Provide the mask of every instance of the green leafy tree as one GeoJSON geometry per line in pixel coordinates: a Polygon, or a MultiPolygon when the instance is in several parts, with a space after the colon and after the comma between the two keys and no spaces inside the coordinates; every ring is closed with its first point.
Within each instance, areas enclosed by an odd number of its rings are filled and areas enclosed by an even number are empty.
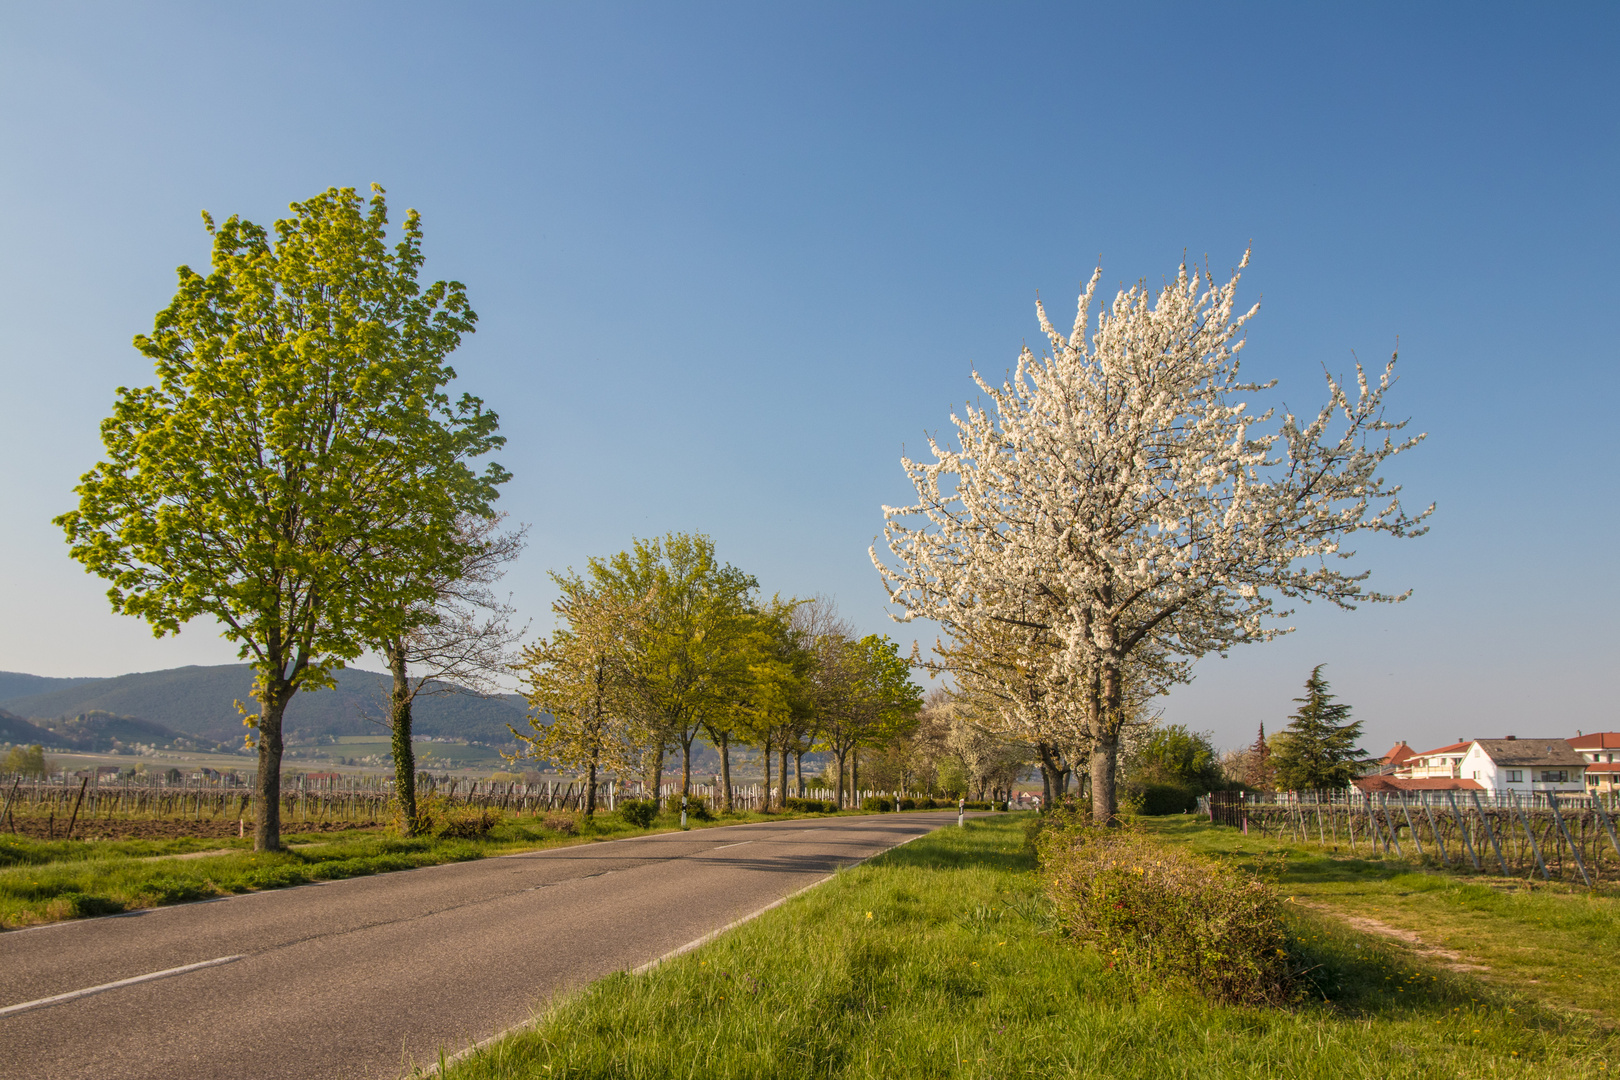
{"type": "Polygon", "coordinates": [[[392,249],[386,240],[387,208],[380,187],[365,202],[351,189],[332,189],[299,204],[271,232],[235,216],[218,225],[203,215],[214,246],[207,276],[181,266],[177,295],[134,346],[156,364],[157,385],[120,391],[101,433],[108,458],[81,478],[78,507],[58,517],[76,558],[110,583],[113,610],[145,619],[160,637],[199,615],[216,618],[254,667],[258,754],[256,848],[280,848],[279,807],[283,714],[296,692],[328,686],[343,663],[413,627],[421,606],[435,601],[434,575],[459,557],[444,502],[484,515],[505,472],[493,464],[477,475],[460,463],[465,454],[497,445],[493,417],[472,397],[452,404],[443,389],[455,375],[443,359],[476,321],[459,282],[418,286],[422,234],[418,214],[410,212],[392,249]]]}
{"type": "Polygon", "coordinates": [[[1171,724],[1152,730],[1143,741],[1135,757],[1134,765],[1139,778],[1146,781],[1184,785],[1208,792],[1225,782],[1216,751],[1207,734],[1190,731],[1185,725],[1171,724]]]}
{"type": "Polygon", "coordinates": [[[44,756],[42,745],[36,744],[28,747],[14,746],[0,765],[0,773],[9,774],[20,774],[27,777],[43,778],[52,772],[51,764],[44,756]]]}
{"type": "Polygon", "coordinates": [[[750,614],[750,632],[743,644],[747,652],[747,675],[732,709],[706,724],[711,738],[721,751],[724,809],[731,810],[734,804],[730,772],[729,745],[734,738],[761,750],[768,807],[771,803],[773,750],[779,755],[781,796],[786,798],[786,767],[789,745],[810,710],[807,679],[811,656],[803,647],[792,621],[799,602],[774,597],[772,601],[750,614]]]}
{"type": "Polygon", "coordinates": [[[553,608],[562,623],[552,635],[525,649],[519,669],[530,710],[530,732],[515,732],[535,756],[580,773],[586,792],[586,815],[594,815],[599,775],[632,771],[637,759],[636,751],[649,737],[632,718],[630,695],[634,681],[633,658],[623,645],[640,635],[649,597],[633,598],[628,604],[608,589],[595,587],[578,573],[551,574],[561,593],[553,608]]]}
{"type": "Polygon", "coordinates": [[[838,766],[837,799],[841,806],[846,804],[845,776],[847,771],[850,791],[859,791],[859,747],[883,747],[915,728],[923,694],[910,677],[910,663],[898,653],[898,645],[885,635],[868,635],[857,640],[836,637],[822,643],[819,653],[819,693],[817,701],[822,746],[833,753],[838,766]]]}
{"type": "MultiPolygon", "coordinates": [[[[419,602],[403,612],[384,612],[379,622],[388,628],[388,637],[374,645],[385,658],[392,678],[389,711],[396,794],[404,836],[415,835],[420,824],[416,805],[415,760],[412,739],[414,702],[422,695],[443,692],[470,692],[488,696],[502,692],[496,677],[509,671],[521,632],[510,624],[514,609],[497,598],[491,586],[522,549],[526,527],[502,532],[500,518],[457,512],[456,525],[439,561],[408,564],[413,573],[422,574],[434,593],[434,600],[419,602]]],[[[439,489],[438,512],[455,513],[457,494],[470,494],[466,488],[448,482],[439,489]]],[[[463,469],[456,448],[448,445],[436,462],[439,468],[463,469]]],[[[394,591],[375,581],[366,593],[385,605],[394,591]]]]}
{"type": "Polygon", "coordinates": [[[1301,706],[1290,718],[1289,727],[1278,736],[1268,761],[1279,790],[1327,790],[1347,787],[1363,770],[1367,762],[1367,754],[1355,745],[1360,738],[1361,721],[1350,721],[1350,706],[1334,701],[1322,672],[1323,665],[1317,665],[1305,685],[1306,696],[1295,700],[1301,706]]]}
{"type": "Polygon", "coordinates": [[[591,559],[588,575],[595,586],[625,602],[645,605],[636,634],[625,642],[630,661],[634,716],[651,737],[647,750],[654,793],[660,789],[664,756],[669,747],[679,748],[682,759],[682,794],[690,792],[692,745],[705,726],[735,708],[749,680],[748,638],[753,631],[750,603],[758,582],[751,576],[717,560],[712,539],[701,534],[671,533],[662,538],[634,541],[632,548],[605,560],[591,559]]]}

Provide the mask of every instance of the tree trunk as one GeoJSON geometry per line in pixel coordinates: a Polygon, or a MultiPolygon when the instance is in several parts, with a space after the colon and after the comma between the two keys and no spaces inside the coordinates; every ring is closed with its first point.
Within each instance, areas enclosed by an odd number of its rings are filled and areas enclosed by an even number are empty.
{"type": "Polygon", "coordinates": [[[796,751],[795,762],[795,777],[797,796],[802,800],[805,796],[805,786],[802,769],[802,765],[803,751],[796,751]]]}
{"type": "Polygon", "coordinates": [[[852,807],[858,807],[860,799],[860,790],[858,782],[858,747],[852,747],[850,752],[851,800],[852,807]]]}
{"type": "Polygon", "coordinates": [[[588,767],[588,774],[585,807],[585,813],[588,818],[595,814],[597,799],[597,755],[593,752],[588,767]]]}
{"type": "Polygon", "coordinates": [[[657,809],[662,811],[662,797],[661,792],[664,757],[664,750],[661,745],[656,752],[654,759],[655,764],[652,773],[652,785],[651,798],[654,802],[657,809]]]}
{"type": "Polygon", "coordinates": [[[259,757],[256,787],[257,817],[255,829],[255,851],[281,850],[280,829],[280,773],[283,748],[282,723],[285,707],[294,690],[283,678],[272,683],[266,680],[258,725],[258,743],[259,757]]]}
{"type": "Polygon", "coordinates": [[[778,806],[785,809],[788,796],[788,746],[784,740],[779,752],[780,796],[778,806]]]}
{"type": "Polygon", "coordinates": [[[723,735],[718,740],[721,756],[721,779],[723,791],[723,811],[728,812],[733,811],[733,797],[729,756],[729,735],[723,735]]]}
{"type": "Polygon", "coordinates": [[[1116,788],[1118,737],[1116,733],[1098,734],[1094,741],[1090,763],[1091,794],[1093,824],[1113,826],[1118,824],[1116,788]]]}
{"type": "Polygon", "coordinates": [[[1037,750],[1040,761],[1040,769],[1043,781],[1043,797],[1041,809],[1043,813],[1050,811],[1054,804],[1054,774],[1057,770],[1053,760],[1051,748],[1046,743],[1037,743],[1037,750]]]}
{"type": "MultiPolygon", "coordinates": [[[[1118,825],[1118,808],[1116,784],[1119,746],[1123,717],[1123,660],[1117,654],[1109,653],[1104,656],[1101,666],[1100,683],[1093,686],[1092,711],[1092,728],[1094,738],[1090,770],[1093,823],[1111,826],[1118,825]]],[[[1111,644],[1119,640],[1113,626],[1107,626],[1107,638],[1111,644]]]]}
{"type": "Polygon", "coordinates": [[[845,807],[845,799],[846,789],[845,784],[847,757],[848,750],[835,750],[838,768],[838,773],[836,791],[836,804],[841,809],[845,807]]]}
{"type": "Polygon", "coordinates": [[[765,740],[763,749],[765,808],[768,812],[772,807],[773,801],[771,791],[771,740],[768,736],[765,740]]]}
{"type": "Polygon", "coordinates": [[[683,738],[682,743],[682,778],[681,793],[683,797],[690,794],[691,763],[691,738],[683,738]]]}
{"type": "Polygon", "coordinates": [[[405,837],[415,836],[417,831],[416,775],[412,738],[412,704],[403,643],[391,642],[388,651],[388,661],[393,680],[390,708],[391,746],[394,765],[396,795],[402,819],[401,834],[405,837]]]}

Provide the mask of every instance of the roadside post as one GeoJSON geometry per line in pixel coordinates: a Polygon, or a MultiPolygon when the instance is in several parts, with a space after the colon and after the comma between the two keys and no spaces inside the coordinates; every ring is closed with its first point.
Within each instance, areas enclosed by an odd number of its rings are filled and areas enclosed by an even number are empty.
{"type": "Polygon", "coordinates": [[[959,809],[958,826],[963,828],[965,821],[965,797],[959,799],[959,809]]]}
{"type": "Polygon", "coordinates": [[[687,814],[688,802],[687,795],[683,793],[681,801],[681,808],[680,827],[683,829],[687,828],[687,814]]]}

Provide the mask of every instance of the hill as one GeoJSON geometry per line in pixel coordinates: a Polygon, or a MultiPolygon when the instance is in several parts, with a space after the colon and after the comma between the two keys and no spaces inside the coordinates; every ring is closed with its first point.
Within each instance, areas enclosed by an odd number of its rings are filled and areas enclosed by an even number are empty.
{"type": "Polygon", "coordinates": [[[153,721],[95,711],[60,718],[30,721],[0,709],[0,741],[21,745],[38,744],[50,749],[101,752],[130,749],[143,745],[164,749],[199,751],[230,750],[235,747],[218,745],[213,741],[185,734],[153,721]]]}
{"type": "Polygon", "coordinates": [[[0,702],[40,694],[97,681],[94,677],[70,678],[59,678],[38,676],[23,673],[0,671],[0,702]]]}
{"type": "Polygon", "coordinates": [[[52,733],[0,708],[0,743],[7,743],[19,745],[55,745],[52,741],[52,733]]]}
{"type": "MultiPolygon", "coordinates": [[[[0,698],[0,709],[31,718],[64,718],[94,713],[146,720],[211,743],[239,745],[245,729],[233,702],[240,700],[251,706],[252,669],[245,664],[195,666],[92,680],[41,680],[65,685],[48,686],[42,691],[0,698]]],[[[383,730],[390,682],[385,674],[355,669],[340,671],[336,689],[299,693],[287,707],[286,730],[288,741],[306,741],[325,736],[373,734],[383,730]]],[[[527,719],[522,699],[512,695],[492,700],[454,689],[420,695],[413,711],[414,729],[418,735],[457,738],[498,745],[512,741],[507,724],[522,728],[527,719]]],[[[33,675],[9,678],[36,679],[33,675]]]]}

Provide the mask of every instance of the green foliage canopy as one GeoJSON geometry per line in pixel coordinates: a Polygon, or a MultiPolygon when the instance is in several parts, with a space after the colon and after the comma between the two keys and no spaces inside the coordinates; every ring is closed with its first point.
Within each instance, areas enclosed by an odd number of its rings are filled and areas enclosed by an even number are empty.
{"type": "Polygon", "coordinates": [[[1171,724],[1153,730],[1136,755],[1136,772],[1145,780],[1189,786],[1202,791],[1212,790],[1224,781],[1214,746],[1206,734],[1190,731],[1185,725],[1171,724]]]}
{"type": "MultiPolygon", "coordinates": [[[[397,244],[387,246],[385,193],[375,186],[368,202],[351,189],[332,189],[299,204],[269,232],[234,215],[219,226],[203,215],[214,246],[207,276],[181,266],[176,297],[134,346],[156,364],[157,385],[118,391],[112,415],[101,426],[107,457],[81,479],[78,507],[58,517],[76,559],[107,581],[113,610],[145,619],[160,637],[200,614],[215,617],[258,673],[261,773],[279,791],[280,718],[288,699],[300,689],[331,685],[332,673],[434,598],[430,582],[455,553],[451,533],[456,508],[487,513],[507,473],[494,463],[477,473],[465,461],[500,446],[496,417],[469,395],[453,403],[444,389],[455,375],[445,359],[477,321],[460,282],[419,287],[422,230],[417,213],[408,212],[397,244]]],[[[279,847],[278,830],[261,822],[260,846],[279,847]]]]}
{"type": "Polygon", "coordinates": [[[1291,717],[1288,728],[1276,738],[1270,763],[1278,790],[1327,790],[1347,787],[1367,763],[1367,754],[1355,745],[1360,736],[1361,721],[1350,721],[1350,706],[1334,701],[1327,682],[1321,673],[1324,665],[1318,665],[1307,680],[1305,697],[1294,699],[1301,707],[1291,717]]]}

